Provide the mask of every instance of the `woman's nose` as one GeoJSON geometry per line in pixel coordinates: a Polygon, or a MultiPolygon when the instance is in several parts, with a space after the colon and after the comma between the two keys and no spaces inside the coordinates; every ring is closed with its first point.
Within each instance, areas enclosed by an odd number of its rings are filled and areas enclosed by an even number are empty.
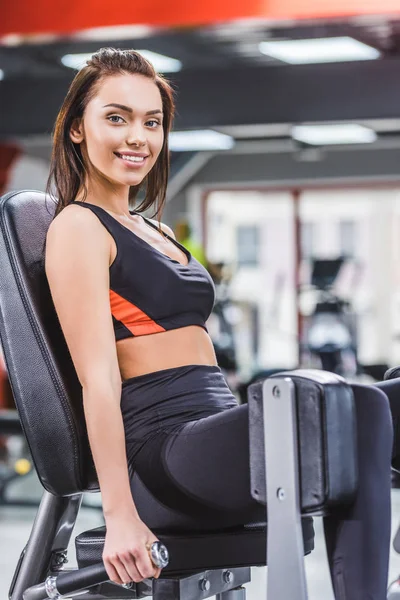
{"type": "Polygon", "coordinates": [[[146,142],[146,137],[144,129],[142,127],[136,126],[130,130],[127,140],[127,144],[130,145],[144,145],[146,142]]]}

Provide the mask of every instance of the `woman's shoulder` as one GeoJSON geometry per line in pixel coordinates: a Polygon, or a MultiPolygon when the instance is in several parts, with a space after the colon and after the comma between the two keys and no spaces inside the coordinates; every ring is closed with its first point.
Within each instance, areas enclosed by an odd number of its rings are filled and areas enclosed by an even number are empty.
{"type": "Polygon", "coordinates": [[[57,214],[51,222],[47,232],[47,238],[64,236],[69,238],[70,242],[78,241],[79,239],[88,241],[94,237],[106,237],[104,233],[104,229],[95,214],[90,210],[86,210],[78,204],[70,203],[57,214]]]}
{"type": "Polygon", "coordinates": [[[77,277],[86,278],[89,272],[99,273],[107,271],[110,263],[111,246],[108,234],[94,214],[90,211],[81,209],[77,206],[68,205],[59,212],[50,224],[46,237],[45,250],[46,275],[61,267],[67,269],[72,267],[77,277]]]}

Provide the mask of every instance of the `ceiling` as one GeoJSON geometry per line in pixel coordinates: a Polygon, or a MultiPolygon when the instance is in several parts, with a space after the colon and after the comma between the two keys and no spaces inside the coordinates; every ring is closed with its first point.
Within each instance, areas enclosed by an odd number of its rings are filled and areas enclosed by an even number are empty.
{"type": "Polygon", "coordinates": [[[61,64],[60,59],[64,54],[95,51],[103,46],[147,49],[179,59],[184,64],[181,72],[168,75],[177,91],[177,108],[176,129],[213,127],[243,139],[288,138],[291,124],[334,121],[355,121],[375,124],[381,138],[395,135],[400,129],[400,20],[380,17],[363,17],[344,21],[287,23],[274,24],[258,21],[246,21],[196,28],[147,30],[145,35],[133,27],[124,40],[98,34],[90,40],[91,32],[44,43],[39,36],[22,45],[13,37],[0,47],[0,67],[5,75],[0,84],[0,139],[5,140],[49,135],[59,108],[75,72],[61,64]],[[383,58],[373,61],[304,65],[295,66],[285,64],[260,53],[257,47],[260,41],[338,36],[352,36],[380,50],[383,58]]]}

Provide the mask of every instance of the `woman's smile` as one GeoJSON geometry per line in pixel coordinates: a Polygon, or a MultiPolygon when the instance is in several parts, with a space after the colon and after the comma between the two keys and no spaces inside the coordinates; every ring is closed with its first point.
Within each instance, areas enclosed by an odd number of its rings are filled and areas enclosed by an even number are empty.
{"type": "Polygon", "coordinates": [[[125,153],[114,152],[114,155],[128,168],[139,168],[143,167],[146,163],[149,155],[147,154],[131,152],[123,152],[125,153]]]}

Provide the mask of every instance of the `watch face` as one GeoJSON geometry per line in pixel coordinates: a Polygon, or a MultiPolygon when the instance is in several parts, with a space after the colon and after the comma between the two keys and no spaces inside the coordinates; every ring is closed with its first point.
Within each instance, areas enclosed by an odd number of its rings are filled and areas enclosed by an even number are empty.
{"type": "Polygon", "coordinates": [[[167,549],[165,545],[160,542],[154,542],[151,547],[151,551],[150,552],[153,563],[159,568],[163,568],[167,566],[169,561],[169,554],[167,549]]]}

